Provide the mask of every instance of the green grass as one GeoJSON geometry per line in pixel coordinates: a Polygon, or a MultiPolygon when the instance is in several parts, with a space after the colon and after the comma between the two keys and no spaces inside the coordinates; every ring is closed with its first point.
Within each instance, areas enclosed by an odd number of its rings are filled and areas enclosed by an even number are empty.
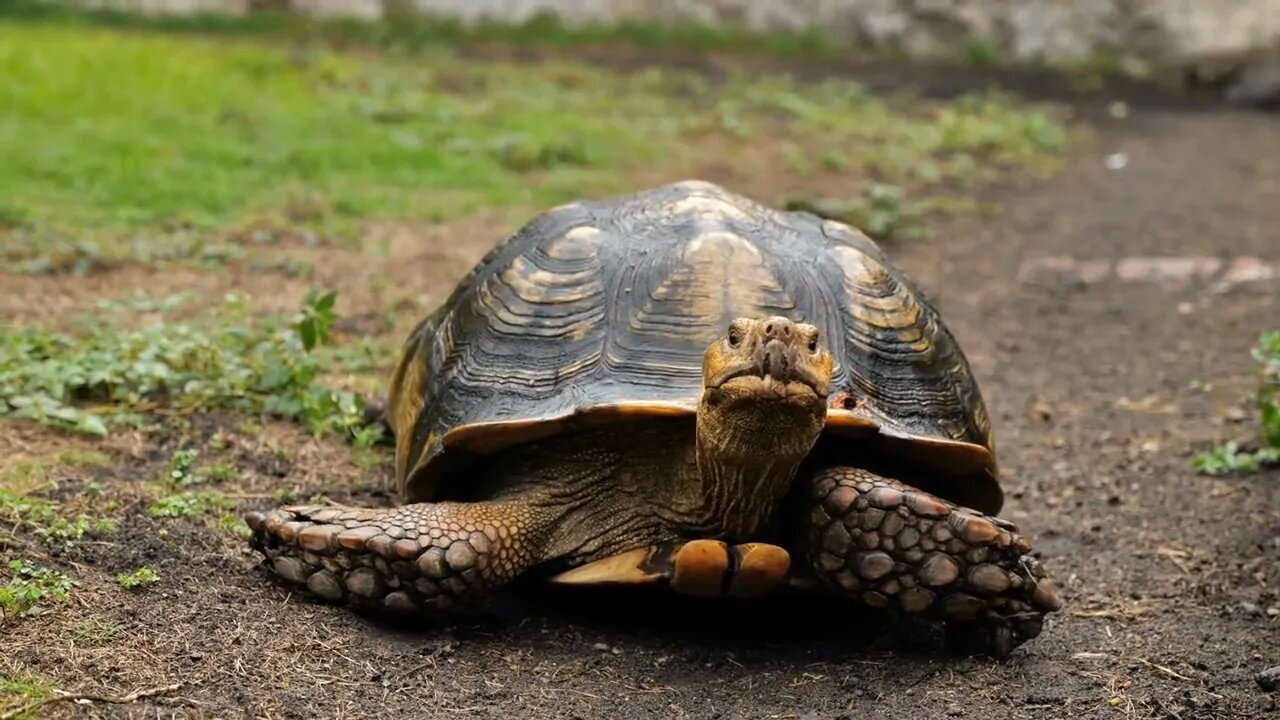
{"type": "Polygon", "coordinates": [[[316,228],[328,235],[350,235],[361,218],[440,220],[486,208],[513,205],[538,207],[627,188],[625,171],[698,151],[698,143],[681,143],[698,131],[724,131],[744,137],[782,132],[804,141],[788,149],[791,173],[861,169],[886,182],[939,182],[983,177],[1000,166],[1034,164],[1056,154],[1066,137],[1058,118],[998,94],[982,93],[950,103],[902,105],[875,98],[847,79],[802,86],[784,76],[732,78],[715,84],[693,73],[652,68],[621,74],[577,63],[509,64],[458,58],[449,45],[429,44],[411,53],[345,51],[323,43],[258,42],[231,36],[169,35],[29,18],[0,25],[0,199],[0,259],[27,271],[87,270],[114,259],[232,261],[244,255],[235,228],[316,228]]]}
{"type": "Polygon", "coordinates": [[[368,215],[437,218],[468,212],[484,205],[547,200],[525,178],[529,171],[571,172],[583,167],[607,169],[638,158],[665,133],[664,103],[651,104],[642,80],[621,81],[621,102],[601,90],[610,79],[584,68],[540,73],[483,65],[467,67],[443,57],[414,62],[365,58],[326,51],[296,54],[284,48],[56,26],[0,26],[0,104],[9,110],[0,120],[0,192],[10,224],[56,224],[70,229],[172,225],[215,226],[275,210],[298,222],[368,215]],[[453,71],[470,91],[446,90],[453,71]]]}
{"type": "Polygon", "coordinates": [[[1256,364],[1257,388],[1250,398],[1258,412],[1257,446],[1246,449],[1236,442],[1229,442],[1196,455],[1192,461],[1192,468],[1206,475],[1255,472],[1265,467],[1280,464],[1280,331],[1268,331],[1262,333],[1256,346],[1250,352],[1256,364]]]}
{"type": "Polygon", "coordinates": [[[0,716],[20,720],[35,716],[29,713],[51,696],[52,690],[48,683],[40,677],[24,674],[0,674],[0,716]]]}

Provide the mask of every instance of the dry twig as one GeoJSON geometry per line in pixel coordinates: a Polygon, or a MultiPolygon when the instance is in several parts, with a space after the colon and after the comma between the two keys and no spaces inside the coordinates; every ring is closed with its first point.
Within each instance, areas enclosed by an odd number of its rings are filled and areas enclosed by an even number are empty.
{"type": "Polygon", "coordinates": [[[68,693],[41,699],[6,712],[0,715],[0,720],[11,720],[16,717],[32,712],[46,705],[58,702],[99,702],[113,704],[129,704],[141,699],[160,695],[180,689],[184,684],[180,682],[169,685],[149,689],[139,690],[120,696],[107,696],[88,693],[68,693]]]}

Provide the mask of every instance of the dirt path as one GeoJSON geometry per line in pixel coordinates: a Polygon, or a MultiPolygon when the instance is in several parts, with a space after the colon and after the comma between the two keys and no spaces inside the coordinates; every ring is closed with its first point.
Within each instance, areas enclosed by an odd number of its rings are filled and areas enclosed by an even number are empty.
{"type": "MultiPolygon", "coordinates": [[[[1249,351],[1260,330],[1280,324],[1280,277],[1219,289],[1213,283],[1083,282],[1018,274],[1041,258],[1115,259],[1141,255],[1257,256],[1280,263],[1280,121],[1262,115],[1138,111],[1099,130],[1098,140],[1051,182],[999,191],[1000,215],[947,220],[930,240],[888,249],[931,292],[970,356],[991,407],[1010,493],[1005,514],[1030,533],[1063,591],[1068,608],[1006,663],[943,657],[922,638],[902,640],[903,627],[882,633],[875,618],[845,617],[826,607],[788,608],[765,602],[734,608],[658,600],[543,596],[505,620],[430,631],[394,629],[272,589],[240,548],[204,533],[159,537],[146,517],[120,528],[119,548],[80,558],[110,574],[147,561],[167,579],[141,602],[112,591],[49,622],[20,623],[8,639],[21,666],[59,682],[94,677],[121,693],[183,682],[181,687],[127,706],[93,705],[101,714],[304,717],[479,717],[1220,718],[1275,717],[1279,697],[1258,690],[1251,673],[1280,661],[1280,590],[1280,471],[1229,480],[1199,477],[1187,470],[1190,454],[1211,442],[1248,434],[1224,419],[1251,387],[1249,351]],[[119,642],[94,648],[54,639],[89,616],[126,628],[119,642]],[[1124,153],[1128,164],[1116,171],[1103,164],[1109,153],[1124,153]]],[[[339,461],[299,439],[308,450],[292,461],[324,471],[339,461]]],[[[369,481],[353,492],[368,499],[369,481]]],[[[54,714],[77,712],[62,702],[54,714]]]]}

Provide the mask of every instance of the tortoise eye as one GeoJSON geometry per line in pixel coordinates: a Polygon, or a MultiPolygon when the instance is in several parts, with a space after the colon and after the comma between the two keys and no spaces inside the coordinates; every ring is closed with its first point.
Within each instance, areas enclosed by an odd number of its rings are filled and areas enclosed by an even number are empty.
{"type": "Polygon", "coordinates": [[[735,328],[731,328],[728,333],[728,340],[730,347],[737,348],[741,341],[741,333],[735,328]]]}

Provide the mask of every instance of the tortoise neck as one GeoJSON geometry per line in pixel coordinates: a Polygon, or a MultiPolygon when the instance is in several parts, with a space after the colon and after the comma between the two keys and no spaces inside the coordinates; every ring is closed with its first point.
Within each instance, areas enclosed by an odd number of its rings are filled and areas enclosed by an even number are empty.
{"type": "Polygon", "coordinates": [[[719,529],[731,539],[748,540],[767,525],[790,486],[799,467],[816,442],[825,418],[825,408],[768,400],[741,399],[717,404],[709,402],[706,392],[698,410],[695,453],[701,484],[699,516],[710,526],[719,529]]]}

